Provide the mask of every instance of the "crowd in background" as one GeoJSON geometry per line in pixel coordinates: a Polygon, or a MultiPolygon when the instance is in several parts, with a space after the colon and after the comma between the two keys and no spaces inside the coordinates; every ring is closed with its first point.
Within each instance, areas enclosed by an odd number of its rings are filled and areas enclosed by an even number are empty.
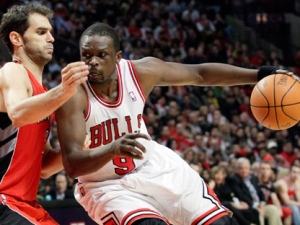
{"type": "MultiPolygon", "coordinates": [[[[84,29],[95,21],[106,22],[116,29],[121,39],[121,48],[124,58],[132,60],[148,56],[153,56],[163,60],[191,64],[210,62],[221,62],[248,68],[257,68],[263,65],[271,65],[297,72],[300,68],[299,56],[295,53],[295,62],[288,66],[283,65],[282,56],[276,51],[266,51],[262,48],[250,49],[247,43],[243,43],[233,38],[232,33],[232,28],[225,20],[227,14],[231,14],[242,7],[235,1],[214,1],[166,0],[162,1],[148,0],[131,0],[127,1],[113,0],[108,1],[78,0],[42,0],[36,1],[53,9],[55,13],[52,23],[54,29],[55,45],[54,59],[45,67],[44,84],[50,89],[60,83],[60,70],[69,62],[79,60],[78,43],[81,34],[84,29]]],[[[272,170],[269,180],[275,183],[289,173],[289,169],[294,162],[300,159],[300,122],[288,130],[276,131],[265,128],[258,123],[252,115],[249,102],[253,86],[248,85],[229,87],[196,87],[192,86],[176,87],[155,87],[147,100],[144,112],[144,118],[149,133],[154,140],[173,149],[192,167],[196,170],[207,183],[215,187],[218,181],[215,175],[220,171],[228,176],[235,174],[239,158],[248,159],[250,163],[250,172],[259,176],[260,164],[267,163],[272,170]]],[[[76,180],[69,178],[62,170],[59,174],[41,182],[38,198],[42,200],[73,198],[73,190],[76,180]]],[[[52,148],[59,150],[59,143],[57,138],[56,125],[54,120],[50,137],[52,148]]],[[[285,224],[292,224],[288,221],[289,215],[282,219],[285,224]]],[[[5,62],[4,58],[0,55],[0,68],[5,62]]],[[[3,1],[3,5],[9,6],[12,1],[3,1]]]]}

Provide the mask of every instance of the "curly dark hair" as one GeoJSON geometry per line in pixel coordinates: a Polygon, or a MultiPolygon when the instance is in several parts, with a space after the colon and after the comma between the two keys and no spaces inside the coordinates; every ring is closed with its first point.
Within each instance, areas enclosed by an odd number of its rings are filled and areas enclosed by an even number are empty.
{"type": "Polygon", "coordinates": [[[34,13],[40,14],[50,19],[51,18],[53,17],[53,11],[50,9],[40,4],[17,4],[19,5],[14,5],[8,9],[6,13],[2,16],[0,27],[0,36],[11,54],[13,54],[13,46],[10,40],[9,36],[12,31],[14,31],[18,33],[23,36],[25,32],[28,28],[29,24],[28,20],[30,15],[34,13]]]}

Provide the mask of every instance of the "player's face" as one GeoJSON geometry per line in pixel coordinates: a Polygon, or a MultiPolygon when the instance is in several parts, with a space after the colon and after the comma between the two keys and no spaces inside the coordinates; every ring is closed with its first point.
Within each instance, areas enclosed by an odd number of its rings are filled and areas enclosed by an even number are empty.
{"type": "Polygon", "coordinates": [[[116,68],[116,64],[120,61],[121,57],[121,52],[116,52],[113,43],[113,39],[108,36],[104,36],[94,35],[92,36],[83,36],[81,40],[81,46],[80,50],[81,54],[81,60],[85,62],[89,67],[90,73],[88,77],[89,82],[96,84],[102,83],[115,77],[116,68]]]}
{"type": "Polygon", "coordinates": [[[51,33],[52,27],[47,17],[35,13],[29,16],[29,27],[25,32],[23,36],[23,40],[24,46],[23,44],[24,51],[28,58],[32,61],[37,64],[44,65],[49,62],[52,58],[53,51],[54,49],[53,45],[54,39],[51,33]]]}

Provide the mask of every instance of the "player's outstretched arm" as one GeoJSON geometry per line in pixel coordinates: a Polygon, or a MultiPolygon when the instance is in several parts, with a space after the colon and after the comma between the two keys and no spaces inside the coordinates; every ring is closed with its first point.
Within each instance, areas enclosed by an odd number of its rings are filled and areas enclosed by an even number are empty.
{"type": "MultiPolygon", "coordinates": [[[[152,90],[154,86],[181,86],[185,85],[204,86],[227,86],[251,84],[256,84],[258,80],[268,75],[276,73],[276,67],[264,67],[259,69],[249,69],[221,63],[186,64],[170,62],[165,62],[156,58],[150,57],[146,57],[142,59],[132,61],[141,82],[144,88],[145,94],[148,95],[152,90]]],[[[284,72],[290,75],[291,73],[287,71],[284,72]]]]}
{"type": "Polygon", "coordinates": [[[18,127],[36,122],[44,119],[52,113],[72,96],[76,93],[76,87],[87,79],[88,71],[88,66],[81,62],[77,62],[70,64],[62,70],[62,82],[61,84],[45,93],[34,96],[32,96],[32,87],[25,68],[21,65],[14,63],[8,63],[2,68],[0,73],[2,93],[5,104],[5,108],[14,126],[18,127]]]}
{"type": "Polygon", "coordinates": [[[138,138],[150,139],[148,135],[136,133],[134,134],[128,134],[115,141],[105,149],[97,150],[83,150],[86,134],[86,129],[84,113],[87,105],[87,97],[82,87],[78,87],[78,91],[75,95],[56,111],[57,131],[62,153],[64,167],[69,176],[75,178],[79,176],[88,174],[96,171],[105,165],[117,155],[124,156],[128,156],[132,158],[139,159],[143,159],[143,152],[146,152],[145,147],[136,140],[138,138]]]}

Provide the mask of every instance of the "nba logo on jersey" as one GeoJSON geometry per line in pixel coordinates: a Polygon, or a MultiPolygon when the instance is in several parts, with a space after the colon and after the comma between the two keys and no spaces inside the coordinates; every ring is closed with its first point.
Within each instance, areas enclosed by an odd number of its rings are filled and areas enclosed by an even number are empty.
{"type": "Polygon", "coordinates": [[[129,94],[131,98],[131,99],[134,103],[137,99],[133,91],[130,91],[129,94]]]}

